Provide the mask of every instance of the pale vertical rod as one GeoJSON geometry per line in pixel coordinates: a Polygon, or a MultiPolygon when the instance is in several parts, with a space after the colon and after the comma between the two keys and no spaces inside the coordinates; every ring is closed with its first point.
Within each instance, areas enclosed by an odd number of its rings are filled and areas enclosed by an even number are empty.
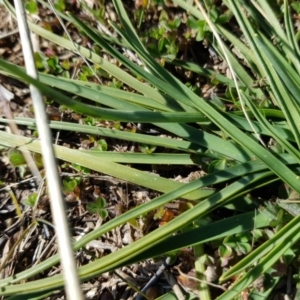
{"type": "MultiPolygon", "coordinates": [[[[33,103],[39,137],[41,141],[43,158],[45,167],[51,206],[52,215],[57,234],[58,244],[65,283],[65,287],[67,298],[71,300],[81,300],[83,299],[77,272],[72,246],[69,228],[65,212],[64,200],[62,196],[62,192],[60,179],[57,168],[57,165],[52,145],[52,136],[48,124],[47,116],[45,112],[45,107],[42,96],[39,91],[34,86],[30,85],[30,89],[33,103]]],[[[20,35],[27,74],[37,79],[38,77],[35,65],[31,41],[26,19],[26,15],[22,1],[18,0],[14,1],[20,35]]]]}

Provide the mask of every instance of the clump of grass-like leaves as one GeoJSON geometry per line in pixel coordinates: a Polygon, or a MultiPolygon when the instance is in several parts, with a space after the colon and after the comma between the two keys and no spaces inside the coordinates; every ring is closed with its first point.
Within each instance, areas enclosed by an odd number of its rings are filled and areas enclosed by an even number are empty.
{"type": "MultiPolygon", "coordinates": [[[[136,142],[146,145],[159,146],[162,152],[124,153],[105,151],[75,150],[59,146],[54,146],[58,158],[65,161],[161,192],[161,196],[128,211],[89,233],[74,244],[74,249],[78,250],[107,232],[148,212],[154,210],[175,199],[184,199],[193,202],[192,206],[172,220],[126,247],[79,268],[79,278],[83,281],[131,263],[166,254],[193,245],[197,282],[195,290],[202,299],[210,299],[212,287],[203,278],[203,273],[209,263],[203,245],[208,243],[219,250],[217,279],[212,283],[217,284],[228,283],[225,291],[218,289],[218,299],[233,299],[243,292],[255,297],[267,298],[273,291],[281,276],[277,262],[281,262],[285,267],[295,265],[300,250],[296,246],[300,237],[300,217],[292,213],[293,209],[289,201],[300,193],[299,154],[300,137],[299,132],[300,57],[298,43],[293,28],[293,22],[287,0],[283,6],[283,27],[266,0],[257,1],[255,6],[248,1],[223,1],[229,16],[233,13],[235,30],[240,38],[233,34],[222,21],[218,22],[218,15],[210,15],[214,22],[214,29],[226,42],[227,63],[231,65],[237,79],[237,86],[231,79],[192,63],[182,62],[166,57],[166,61],[209,78],[212,83],[223,85],[227,88],[226,99],[207,100],[197,95],[156,61],[138,36],[123,6],[121,1],[113,0],[121,25],[110,24],[119,35],[118,44],[131,50],[142,63],[140,67],[115,47],[113,38],[101,35],[74,16],[61,14],[62,18],[72,23],[101,49],[119,62],[119,67],[102,58],[95,51],[79,46],[30,22],[30,29],[45,39],[69,50],[78,51],[95,66],[130,88],[131,92],[118,89],[121,85],[108,86],[40,73],[39,81],[34,79],[24,73],[22,68],[0,60],[0,72],[34,85],[46,96],[78,113],[94,118],[119,122],[150,123],[177,138],[164,137],[95,126],[57,121],[50,121],[51,128],[59,129],[136,142]],[[203,177],[185,184],[151,174],[121,164],[132,163],[195,165],[195,160],[204,164],[209,161],[209,172],[203,177]],[[271,203],[258,203],[249,194],[253,191],[276,181],[285,188],[284,196],[277,191],[273,192],[277,199],[271,203]],[[212,216],[220,207],[226,207],[234,212],[230,217],[209,222],[203,217],[212,216]],[[264,289],[252,284],[263,275],[266,283],[264,289]],[[76,99],[88,99],[91,105],[76,99]],[[261,145],[261,136],[268,145],[261,145]],[[231,110],[225,109],[230,102],[231,110]],[[168,152],[172,148],[175,154],[168,152]]],[[[64,284],[62,275],[20,283],[58,263],[59,256],[55,255],[38,265],[11,277],[0,280],[1,295],[41,294],[62,288],[64,284]]],[[[0,131],[0,143],[8,147],[25,147],[30,151],[39,153],[41,148],[39,141],[13,135],[0,131]]],[[[192,6],[189,1],[173,0],[175,4],[186,10],[197,24],[203,24],[205,18],[196,6],[192,6]]],[[[205,37],[225,61],[224,53],[210,31],[206,30],[205,37]]],[[[15,120],[20,125],[34,126],[34,119],[19,118],[15,120]]]]}

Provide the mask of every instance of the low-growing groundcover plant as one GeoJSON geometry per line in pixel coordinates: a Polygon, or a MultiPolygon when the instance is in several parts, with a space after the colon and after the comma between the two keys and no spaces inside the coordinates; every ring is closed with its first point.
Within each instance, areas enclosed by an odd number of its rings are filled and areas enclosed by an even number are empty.
{"type": "MultiPolygon", "coordinates": [[[[0,72],[5,75],[36,86],[51,103],[57,103],[62,108],[87,117],[85,122],[77,123],[65,120],[49,122],[52,129],[86,134],[93,149],[74,149],[61,145],[54,146],[57,158],[88,176],[90,171],[102,173],[159,192],[159,196],[127,210],[121,210],[115,216],[74,243],[74,249],[78,251],[115,228],[127,223],[132,224],[151,212],[161,219],[162,225],[122,248],[105,256],[92,259],[78,268],[79,277],[83,282],[125,266],[151,258],[183,258],[182,252],[192,249],[193,275],[179,271],[178,280],[191,291],[202,299],[238,299],[242,297],[266,299],[286,290],[275,290],[281,279],[285,279],[291,294],[297,297],[300,226],[298,203],[300,190],[299,159],[299,130],[300,120],[298,95],[300,91],[298,34],[294,16],[300,12],[296,2],[280,1],[270,6],[268,1],[207,1],[204,6],[208,12],[209,22],[200,10],[198,2],[175,0],[171,2],[188,15],[191,30],[186,37],[202,40],[232,68],[234,74],[226,76],[199,64],[175,59],[178,52],[170,48],[174,42],[174,35],[166,33],[180,27],[179,22],[166,21],[162,24],[168,31],[161,31],[147,39],[139,37],[122,2],[115,0],[113,3],[117,18],[107,25],[118,34],[117,38],[103,34],[72,14],[59,13],[61,18],[76,27],[80,34],[95,46],[89,48],[79,45],[36,24],[28,23],[32,31],[60,47],[80,53],[93,65],[93,71],[104,77],[102,82],[84,81],[94,75],[86,70],[78,77],[82,80],[69,79],[54,59],[39,75],[39,81],[27,76],[23,68],[0,60],[0,72]],[[203,170],[202,177],[183,183],[140,170],[139,164],[160,165],[200,165],[203,170]],[[193,84],[185,83],[167,70],[166,66],[179,68],[207,78],[211,86],[226,87],[225,93],[221,97],[212,92],[207,100],[193,84]],[[137,143],[140,150],[135,152],[112,151],[102,139],[115,139],[137,143]],[[168,220],[166,205],[175,199],[187,204],[168,220]],[[155,37],[161,41],[156,51],[152,50],[155,37]],[[130,50],[136,58],[134,62],[123,49],[130,50]],[[114,77],[111,86],[102,83],[114,77]],[[123,124],[129,122],[136,125],[124,128],[123,124]],[[215,276],[205,276],[212,268],[215,276]],[[145,123],[150,124],[150,129],[142,129],[145,123]],[[105,60],[104,54],[115,61],[105,60]]],[[[62,274],[40,279],[38,275],[60,262],[57,254],[14,275],[0,280],[0,294],[15,299],[24,295],[25,299],[43,299],[52,292],[63,288],[64,284],[62,274]]],[[[3,147],[25,149],[40,154],[41,146],[38,140],[31,137],[17,136],[0,131],[0,142],[3,147]]],[[[64,182],[76,199],[81,187],[77,179],[67,178],[64,182]]],[[[35,128],[34,118],[16,118],[16,124],[35,128]]],[[[101,201],[100,214],[107,216],[107,201],[101,201]]],[[[172,293],[165,293],[160,299],[172,299],[172,293]]],[[[141,5],[139,9],[145,12],[152,6],[141,5]]],[[[6,3],[12,14],[14,9],[6,3]]]]}

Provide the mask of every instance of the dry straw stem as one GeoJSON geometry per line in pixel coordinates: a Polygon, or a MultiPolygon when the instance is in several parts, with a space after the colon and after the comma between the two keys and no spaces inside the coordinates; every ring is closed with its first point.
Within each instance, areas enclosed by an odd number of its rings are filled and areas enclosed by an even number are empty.
{"type": "Polygon", "coordinates": [[[266,149],[267,147],[261,138],[257,131],[253,125],[252,121],[250,119],[246,110],[244,101],[240,91],[236,76],[232,65],[228,56],[225,49],[224,44],[213,24],[209,18],[202,5],[198,0],[194,0],[199,9],[203,15],[207,23],[212,31],[214,36],[218,42],[223,52],[224,57],[227,63],[233,80],[241,103],[241,107],[246,119],[254,133],[255,136],[266,149]]]}
{"type": "Polygon", "coordinates": [[[50,6],[53,12],[57,18],[64,31],[69,39],[72,43],[76,50],[75,53],[79,55],[83,60],[85,63],[89,68],[93,74],[100,84],[102,84],[102,81],[93,69],[87,59],[82,55],[78,49],[78,47],[74,42],[71,37],[63,21],[57,12],[51,0],[48,0],[50,6]]]}
{"type": "MultiPolygon", "coordinates": [[[[8,120],[12,121],[8,123],[10,127],[6,129],[11,131],[11,133],[16,135],[20,135],[20,133],[17,125],[14,119],[9,103],[13,98],[14,94],[9,91],[4,87],[0,84],[0,108],[5,116],[8,120]]],[[[36,165],[34,161],[29,152],[25,149],[21,150],[23,156],[27,164],[27,165],[35,179],[36,183],[39,184],[42,180],[42,178],[36,165]]]]}
{"type": "MultiPolygon", "coordinates": [[[[44,161],[49,188],[50,200],[54,223],[56,228],[57,228],[58,244],[60,252],[62,265],[64,272],[66,291],[68,299],[80,300],[83,299],[81,291],[75,263],[69,229],[65,213],[65,209],[61,191],[61,186],[56,163],[52,146],[52,139],[51,132],[49,128],[45,111],[45,108],[42,96],[38,89],[32,85],[30,85],[30,89],[34,108],[37,117],[36,119],[38,131],[42,146],[42,150],[44,161]]],[[[25,12],[22,1],[15,0],[14,2],[24,57],[25,62],[28,75],[37,78],[37,74],[33,55],[32,46],[28,29],[25,12]]]]}

